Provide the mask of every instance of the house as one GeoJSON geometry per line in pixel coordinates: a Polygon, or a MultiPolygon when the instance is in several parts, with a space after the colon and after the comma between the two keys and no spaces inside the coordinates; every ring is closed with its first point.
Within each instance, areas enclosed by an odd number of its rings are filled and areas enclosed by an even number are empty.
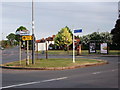
{"type": "Polygon", "coordinates": [[[54,41],[55,35],[51,36],[53,37],[49,37],[45,39],[43,38],[39,40],[36,40],[36,45],[34,46],[36,46],[35,50],[38,51],[42,51],[46,50],[47,47],[47,51],[49,49],[53,49],[52,45],[53,46],[54,45],[54,41]]]}
{"type": "MultiPolygon", "coordinates": [[[[54,44],[55,44],[54,41],[55,35],[52,35],[52,37],[45,38],[39,39],[41,40],[36,40],[36,46],[35,50],[38,51],[45,51],[47,47],[47,51],[49,49],[50,50],[55,49],[54,44]],[[54,47],[54,48],[53,49],[53,47],[54,47]]],[[[80,39],[79,38],[75,38],[75,45],[76,49],[79,43],[80,43],[80,39]]],[[[72,49],[73,47],[72,43],[69,47],[69,49],[72,49]]],[[[58,48],[56,47],[56,49],[60,49],[58,48]]]]}

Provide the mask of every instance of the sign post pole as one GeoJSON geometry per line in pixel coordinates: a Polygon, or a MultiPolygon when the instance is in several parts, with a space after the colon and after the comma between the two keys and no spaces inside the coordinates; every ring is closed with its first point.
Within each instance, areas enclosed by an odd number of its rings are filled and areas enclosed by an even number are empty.
{"type": "Polygon", "coordinates": [[[20,66],[21,64],[21,40],[20,38],[19,45],[19,56],[20,66]]]}
{"type": "Polygon", "coordinates": [[[46,59],[48,59],[47,47],[47,40],[46,43],[46,59]]]}
{"type": "Polygon", "coordinates": [[[74,39],[74,31],[73,33],[73,63],[75,63],[75,54],[74,49],[75,51],[74,39]]]}
{"type": "Polygon", "coordinates": [[[73,30],[73,63],[75,63],[75,43],[74,45],[75,37],[75,33],[81,33],[82,31],[82,29],[76,29],[78,30],[73,30]]]}
{"type": "Polygon", "coordinates": [[[26,61],[26,65],[29,65],[29,41],[27,39],[27,56],[26,61]]]}

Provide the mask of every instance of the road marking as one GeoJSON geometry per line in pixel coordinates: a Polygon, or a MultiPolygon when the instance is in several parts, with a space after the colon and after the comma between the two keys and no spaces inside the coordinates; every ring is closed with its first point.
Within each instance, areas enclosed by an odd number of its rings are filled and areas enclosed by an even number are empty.
{"type": "Polygon", "coordinates": [[[102,72],[93,72],[95,73],[91,73],[94,74],[98,74],[102,72]]]}
{"type": "Polygon", "coordinates": [[[21,84],[13,85],[2,87],[3,88],[1,89],[14,87],[27,85],[34,84],[47,82],[60,80],[69,78],[67,77],[60,77],[62,78],[57,78],[46,80],[34,82],[25,83],[21,84]]]}
{"type": "Polygon", "coordinates": [[[91,73],[94,74],[98,74],[108,72],[115,71],[119,69],[112,69],[114,70],[103,71],[91,73]]]}
{"type": "Polygon", "coordinates": [[[111,71],[115,71],[119,69],[114,69],[111,71]]]}

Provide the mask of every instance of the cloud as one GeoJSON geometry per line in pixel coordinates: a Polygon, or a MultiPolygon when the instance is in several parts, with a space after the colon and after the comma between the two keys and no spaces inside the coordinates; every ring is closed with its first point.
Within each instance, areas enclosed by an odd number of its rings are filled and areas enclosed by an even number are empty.
{"type": "MultiPolygon", "coordinates": [[[[108,2],[104,3],[100,2],[94,3],[96,2],[91,2],[69,3],[63,2],[65,3],[51,3],[53,2],[47,3],[49,2],[45,3],[36,2],[35,5],[35,33],[38,39],[44,37],[51,36],[52,34],[56,34],[60,29],[66,26],[68,26],[72,29],[74,25],[74,28],[83,28],[83,34],[91,33],[97,30],[99,27],[100,31],[110,31],[110,29],[115,25],[113,25],[115,21],[117,18],[117,3],[113,2],[108,2]]],[[[3,3],[2,8],[3,6],[3,13],[2,11],[3,18],[3,23],[4,31],[11,33],[9,32],[11,32],[21,25],[26,26],[30,31],[31,29],[31,4],[30,2],[26,3],[17,3],[13,2],[15,3],[3,3]]]]}

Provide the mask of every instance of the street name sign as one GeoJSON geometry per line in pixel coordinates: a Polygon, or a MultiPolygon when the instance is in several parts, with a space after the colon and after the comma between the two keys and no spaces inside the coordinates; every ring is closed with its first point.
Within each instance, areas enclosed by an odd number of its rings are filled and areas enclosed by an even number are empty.
{"type": "Polygon", "coordinates": [[[82,31],[82,29],[78,29],[74,30],[74,33],[81,33],[82,31]]]}
{"type": "Polygon", "coordinates": [[[29,36],[22,36],[22,40],[33,40],[33,38],[30,34],[29,36]]]}

